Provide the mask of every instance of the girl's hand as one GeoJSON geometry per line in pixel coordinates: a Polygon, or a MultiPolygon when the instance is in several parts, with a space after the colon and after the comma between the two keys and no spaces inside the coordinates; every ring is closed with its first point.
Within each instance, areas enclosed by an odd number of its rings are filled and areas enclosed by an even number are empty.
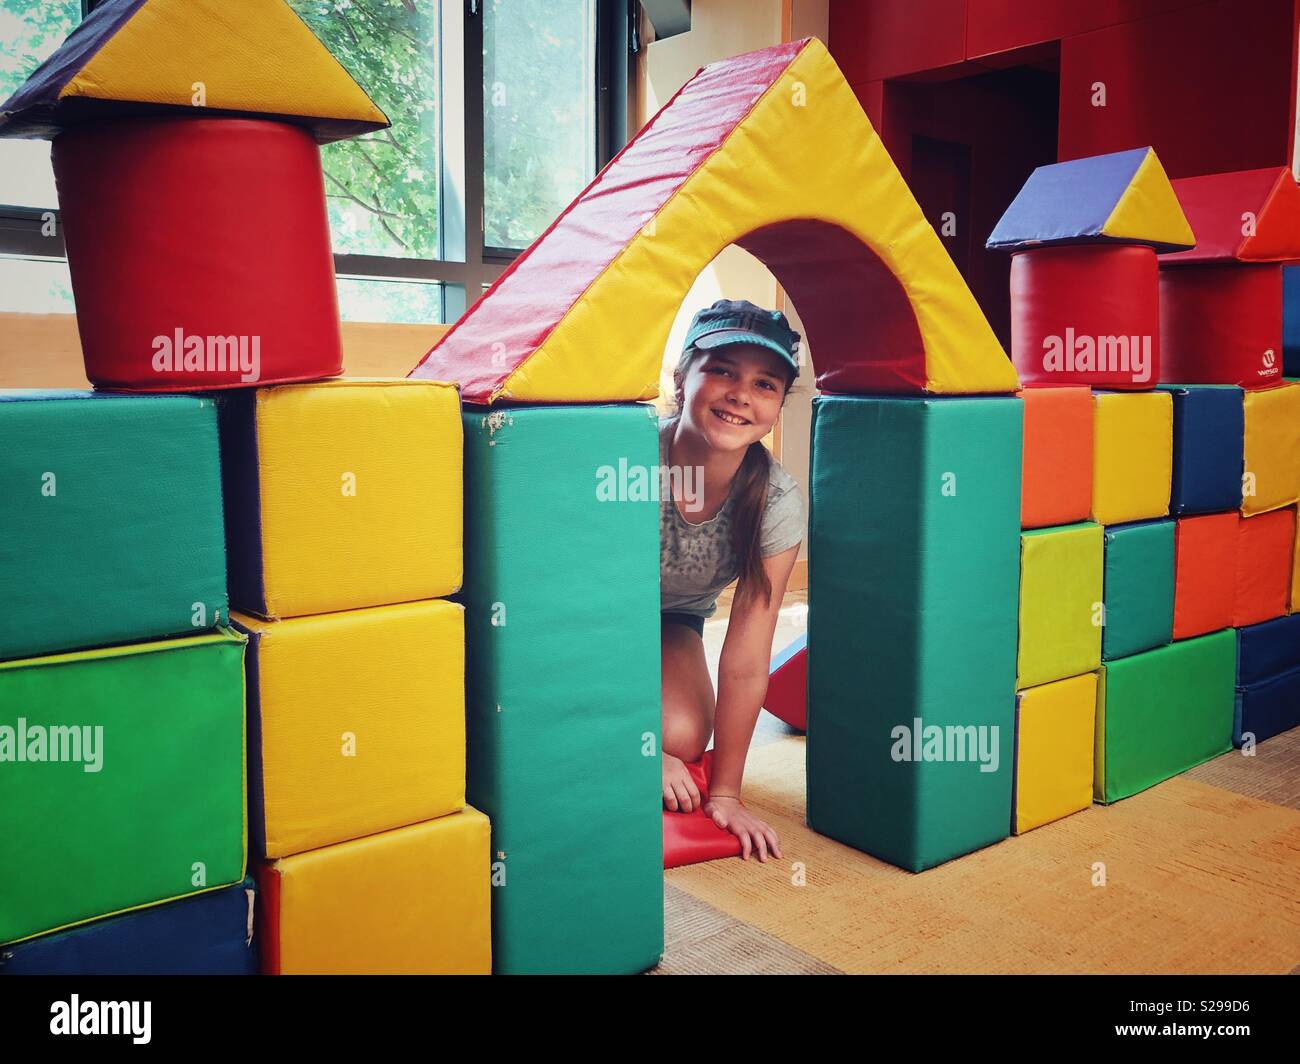
{"type": "Polygon", "coordinates": [[[703,807],[706,815],[710,816],[717,826],[737,836],[742,844],[742,859],[747,860],[752,852],[757,852],[760,862],[766,863],[769,853],[778,859],[782,857],[777,835],[771,827],[748,812],[738,799],[726,797],[709,798],[703,807]]]}
{"type": "Polygon", "coordinates": [[[690,813],[701,805],[701,796],[685,763],[675,756],[664,752],[662,758],[663,803],[666,811],[690,813]]]}

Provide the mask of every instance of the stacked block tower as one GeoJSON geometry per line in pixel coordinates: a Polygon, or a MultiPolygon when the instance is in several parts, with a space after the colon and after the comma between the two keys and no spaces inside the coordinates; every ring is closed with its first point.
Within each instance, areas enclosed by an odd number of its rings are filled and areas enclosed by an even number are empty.
{"type": "MultiPolygon", "coordinates": [[[[1155,152],[1144,148],[1037,168],[996,226],[987,245],[1011,251],[1012,357],[1024,381],[1026,451],[1022,519],[1015,831],[1022,832],[1089,807],[1094,797],[1108,802],[1144,786],[1228,747],[1223,712],[1230,699],[1225,670],[1217,688],[1160,687],[1162,652],[1172,638],[1174,527],[1168,519],[1174,460],[1174,401],[1159,390],[1158,252],[1191,247],[1193,235],[1155,152]],[[1183,712],[1189,722],[1173,729],[1193,751],[1185,756],[1171,737],[1152,743],[1146,721],[1183,712]]],[[[1215,648],[1197,644],[1186,652],[1199,660],[1215,648]]]]}
{"type": "Polygon", "coordinates": [[[1300,723],[1300,632],[1291,614],[1300,609],[1298,503],[1300,499],[1300,384],[1285,378],[1286,288],[1284,263],[1300,259],[1300,189],[1288,168],[1268,168],[1181,179],[1173,184],[1198,238],[1194,250],[1161,256],[1161,327],[1171,356],[1163,375],[1187,401],[1198,395],[1202,413],[1188,428],[1215,441],[1217,454],[1203,454],[1203,477],[1220,468],[1221,495],[1199,508],[1204,516],[1186,528],[1187,557],[1179,556],[1179,574],[1189,581],[1176,598],[1176,629],[1211,626],[1236,629],[1238,651],[1233,743],[1249,747],[1300,723]],[[1228,461],[1240,472],[1238,483],[1230,482],[1228,461]],[[1210,422],[1212,404],[1220,410],[1217,422],[1210,422]]]}
{"type": "MultiPolygon", "coordinates": [[[[1239,276],[1228,268],[1184,265],[1219,260],[1229,211],[1236,226],[1249,219],[1254,257],[1292,258],[1294,181],[1272,172],[1239,182],[1214,178],[1169,183],[1150,148],[1037,169],[994,231],[988,245],[1012,249],[1013,358],[1026,382],[1025,524],[1088,517],[1100,535],[1067,566],[1034,578],[1031,554],[1043,551],[1030,537],[1063,537],[1064,529],[1025,533],[1020,660],[1049,643],[1076,651],[1075,672],[1085,664],[1085,648],[1098,669],[1094,714],[1078,680],[1077,735],[1067,751],[1061,710],[1042,716],[1040,727],[1063,729],[1051,752],[1035,745],[1028,709],[1048,692],[1021,684],[1017,771],[1017,831],[1088,805],[1084,722],[1094,722],[1092,798],[1103,803],[1129,796],[1227,749],[1247,732],[1254,741],[1300,722],[1293,693],[1287,724],[1277,675],[1269,675],[1266,695],[1246,694],[1265,669],[1287,671],[1299,663],[1300,643],[1285,651],[1281,617],[1289,608],[1295,544],[1294,502],[1300,489],[1300,427],[1293,391],[1279,386],[1282,308],[1280,267],[1266,264],[1239,276]],[[1093,262],[1048,284],[1023,284],[1039,272],[1026,264],[1076,246],[1088,249],[1093,262]],[[1060,495],[1072,454],[1091,455],[1091,491],[1079,467],[1073,514],[1034,502],[1040,492],[1060,495]],[[1075,801],[1049,809],[1036,798],[1068,774],[1074,779],[1075,801]],[[1110,245],[1143,259],[1143,271],[1115,284],[1122,260],[1095,255],[1110,245]],[[1263,728],[1251,724],[1252,698],[1267,706],[1263,728]],[[1037,748],[1048,754],[1035,768],[1027,760],[1037,748]],[[1073,402],[1078,419],[1061,416],[1073,402]]],[[[1068,529],[1080,544],[1083,524],[1068,529]]]]}
{"type": "Polygon", "coordinates": [[[5,532],[0,541],[0,794],[0,971],[110,971],[203,970],[242,974],[255,970],[255,954],[246,944],[254,884],[246,879],[243,638],[229,627],[216,414],[213,400],[184,396],[111,396],[71,392],[0,392],[0,489],[6,501],[5,532]],[[164,931],[156,949],[136,956],[134,928],[147,937],[160,922],[135,910],[155,905],[164,931]],[[176,946],[167,929],[188,939],[176,946]]]}
{"type": "Polygon", "coordinates": [[[448,600],[462,580],[460,399],[448,383],[339,379],[341,346],[318,144],[388,125],[383,115],[281,0],[245,4],[235,35],[216,0],[113,0],[98,7],[4,107],[2,135],[50,137],[87,373],[96,393],[10,393],[0,403],[0,478],[19,515],[0,552],[6,608],[0,644],[4,720],[21,710],[20,729],[101,734],[98,769],[31,758],[0,773],[0,791],[15,823],[3,833],[0,928],[6,971],[486,972],[490,969],[488,819],[465,804],[464,607],[448,600]]]}

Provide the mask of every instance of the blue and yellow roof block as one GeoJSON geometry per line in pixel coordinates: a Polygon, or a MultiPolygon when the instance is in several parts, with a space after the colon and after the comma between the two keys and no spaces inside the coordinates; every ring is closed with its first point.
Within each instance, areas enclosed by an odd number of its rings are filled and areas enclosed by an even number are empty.
{"type": "Polygon", "coordinates": [[[77,122],[118,116],[177,113],[224,113],[276,118],[307,126],[321,144],[389,126],[389,120],[283,0],[108,0],[86,18],[0,109],[0,137],[50,138],[77,122]]]}
{"type": "Polygon", "coordinates": [[[989,236],[986,247],[1013,250],[1046,245],[1090,243],[1133,243],[1150,245],[1158,251],[1175,251],[1193,247],[1195,238],[1165,171],[1153,148],[1147,147],[1037,167],[989,236]]]}

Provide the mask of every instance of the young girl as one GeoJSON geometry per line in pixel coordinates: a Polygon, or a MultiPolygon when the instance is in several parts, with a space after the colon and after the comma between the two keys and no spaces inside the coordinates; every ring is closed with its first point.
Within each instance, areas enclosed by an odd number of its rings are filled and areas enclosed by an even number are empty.
{"type": "Polygon", "coordinates": [[[720,301],[695,315],[674,377],[677,413],[660,424],[660,462],[671,470],[669,491],[661,495],[661,582],[663,799],[666,810],[689,812],[701,805],[701,797],[684,763],[699,760],[713,736],[714,750],[706,814],[741,840],[743,857],[782,857],[776,833],[741,804],[741,784],[750,740],[767,690],[772,640],[781,603],[805,531],[805,509],[798,486],[759,442],[773,427],[798,372],[798,337],[781,314],[744,301],[720,301]],[[720,661],[716,699],[708,672],[702,639],[704,620],[715,612],[719,592],[739,577],[720,661]]]}

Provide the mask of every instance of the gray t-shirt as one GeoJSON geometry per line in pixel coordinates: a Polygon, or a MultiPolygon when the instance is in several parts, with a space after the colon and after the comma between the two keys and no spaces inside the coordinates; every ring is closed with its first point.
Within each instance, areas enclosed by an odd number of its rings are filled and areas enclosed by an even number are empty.
{"type": "MultiPolygon", "coordinates": [[[[661,575],[661,610],[710,617],[715,612],[718,595],[739,575],[739,561],[731,545],[731,517],[734,499],[730,497],[713,518],[700,524],[688,522],[679,511],[670,491],[664,490],[660,500],[661,575]]],[[[761,537],[761,550],[764,557],[780,554],[803,541],[806,525],[804,501],[796,481],[773,459],[770,463],[769,487],[761,537]]],[[[659,444],[661,467],[667,467],[672,420],[661,418],[659,444]]]]}

